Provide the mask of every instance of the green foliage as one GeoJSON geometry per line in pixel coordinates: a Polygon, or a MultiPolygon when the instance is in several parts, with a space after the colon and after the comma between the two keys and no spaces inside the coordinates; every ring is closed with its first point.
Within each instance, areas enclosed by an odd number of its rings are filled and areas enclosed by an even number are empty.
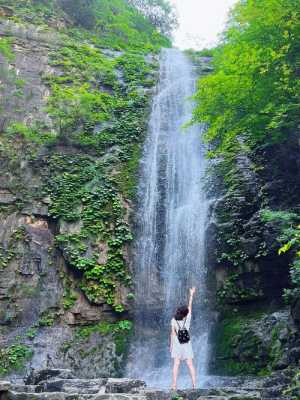
{"type": "Polygon", "coordinates": [[[1,246],[0,247],[0,271],[8,266],[9,262],[13,259],[15,255],[15,251],[11,248],[6,249],[1,246]]]}
{"type": "Polygon", "coordinates": [[[122,334],[124,337],[129,334],[132,330],[133,326],[132,322],[128,320],[122,320],[116,323],[101,322],[95,325],[88,326],[77,329],[75,337],[78,339],[88,339],[91,334],[97,332],[103,335],[111,334],[116,335],[122,334]]]}
{"type": "Polygon", "coordinates": [[[0,0],[0,5],[3,3],[13,9],[15,15],[11,18],[15,21],[24,21],[44,26],[48,26],[49,20],[55,21],[62,32],[72,35],[75,41],[81,41],[91,40],[96,44],[101,47],[120,49],[131,48],[146,52],[152,50],[157,50],[162,46],[170,47],[170,41],[164,36],[157,31],[156,26],[152,24],[150,18],[145,18],[142,14],[124,0],[79,0],[37,1],[31,0],[19,2],[12,0],[0,0]],[[70,19],[74,24],[70,27],[70,19]]]}
{"type": "Polygon", "coordinates": [[[45,133],[40,134],[38,131],[33,128],[26,125],[20,122],[14,122],[9,125],[6,129],[6,134],[11,137],[18,135],[22,136],[25,139],[32,142],[39,144],[47,143],[51,143],[55,140],[56,136],[53,134],[47,133],[49,134],[45,133]]]}
{"type": "Polygon", "coordinates": [[[64,72],[59,76],[48,76],[44,78],[52,88],[48,104],[48,111],[54,119],[59,141],[76,144],[94,151],[103,152],[115,145],[121,146],[124,153],[131,152],[132,142],[142,138],[145,131],[145,110],[148,104],[148,98],[142,93],[138,93],[138,88],[152,86],[154,83],[152,74],[154,67],[146,64],[144,56],[135,52],[129,52],[115,60],[109,60],[98,50],[86,45],[73,45],[54,53],[52,57],[52,66],[58,65],[64,72]],[[126,91],[117,79],[116,70],[120,71],[126,83],[126,91]],[[102,90],[103,85],[110,90],[110,94],[102,90]]]}
{"type": "Polygon", "coordinates": [[[75,23],[84,27],[84,28],[91,29],[95,27],[96,23],[96,2],[93,0],[59,0],[58,3],[65,12],[73,19],[75,23]]]}
{"type": "Polygon", "coordinates": [[[35,327],[48,327],[53,326],[54,323],[56,318],[57,318],[57,314],[54,312],[50,310],[46,310],[48,311],[43,312],[40,317],[35,327]]]}
{"type": "Polygon", "coordinates": [[[64,252],[70,266],[82,274],[82,280],[80,286],[91,302],[100,302],[104,299],[108,304],[113,305],[116,311],[123,312],[123,306],[116,301],[115,292],[120,283],[128,286],[131,281],[123,255],[123,246],[133,238],[128,226],[124,219],[125,212],[121,203],[119,195],[110,178],[104,174],[103,165],[86,156],[57,156],[50,157],[45,167],[45,194],[50,195],[51,201],[49,211],[53,217],[69,222],[81,221],[79,226],[78,233],[57,235],[56,240],[57,244],[64,252]],[[99,253],[96,248],[99,242],[107,243],[107,260],[105,264],[98,263],[99,253]]]}
{"type": "Polygon", "coordinates": [[[194,120],[208,123],[208,128],[205,137],[212,147],[214,156],[220,155],[227,156],[228,152],[235,147],[240,148],[242,143],[251,148],[273,142],[286,137],[299,125],[299,106],[300,82],[298,77],[300,32],[299,3],[294,0],[248,0],[239,2],[233,10],[230,22],[224,36],[223,44],[214,51],[214,73],[200,80],[196,96],[197,106],[194,113],[194,120]]]}
{"type": "Polygon", "coordinates": [[[170,37],[178,24],[177,20],[177,16],[174,8],[173,8],[168,0],[127,0],[129,4],[130,4],[137,8],[146,18],[150,20],[151,24],[157,28],[161,32],[165,35],[170,37]]]}
{"type": "Polygon", "coordinates": [[[267,222],[274,222],[278,227],[279,232],[278,241],[281,245],[278,251],[279,256],[288,252],[292,252],[293,258],[293,263],[290,269],[290,276],[293,288],[285,289],[284,294],[284,299],[290,303],[300,298],[300,224],[299,226],[300,217],[297,213],[285,211],[273,211],[269,209],[264,209],[261,214],[262,219],[267,222]]]}
{"type": "Polygon", "coordinates": [[[293,377],[293,378],[290,384],[286,390],[284,390],[283,394],[284,396],[288,396],[291,400],[298,400],[300,397],[300,371],[297,371],[293,377]]]}
{"type": "Polygon", "coordinates": [[[115,177],[115,181],[120,190],[127,198],[131,199],[135,197],[136,192],[138,175],[137,174],[140,158],[141,153],[140,144],[135,144],[132,149],[132,154],[130,158],[127,162],[124,162],[120,169],[120,171],[115,177]]]}
{"type": "Polygon", "coordinates": [[[23,368],[25,362],[32,357],[33,353],[31,349],[26,345],[20,343],[16,343],[9,347],[0,349],[0,376],[5,375],[14,370],[18,370],[23,368]]]}
{"type": "Polygon", "coordinates": [[[13,61],[15,57],[14,53],[12,49],[12,42],[10,38],[8,38],[0,37],[0,54],[2,54],[6,59],[9,62],[13,61]]]}
{"type": "Polygon", "coordinates": [[[72,308],[76,301],[78,297],[76,293],[69,288],[65,288],[65,290],[63,296],[63,306],[65,310],[72,308]]]}
{"type": "Polygon", "coordinates": [[[28,240],[26,232],[24,227],[22,226],[13,231],[13,232],[9,238],[9,239],[5,247],[1,246],[0,247],[0,271],[8,267],[9,263],[15,258],[18,256],[18,252],[16,246],[19,241],[24,241],[28,240]]]}
{"type": "Polygon", "coordinates": [[[231,304],[254,300],[262,297],[262,293],[255,287],[249,288],[251,287],[242,287],[240,283],[241,281],[239,273],[232,274],[226,279],[224,281],[221,288],[217,292],[217,299],[220,304],[231,304]]]}
{"type": "Polygon", "coordinates": [[[259,367],[254,359],[257,354],[257,350],[259,343],[258,338],[252,336],[248,343],[247,348],[242,350],[248,354],[248,359],[241,362],[235,354],[236,347],[240,338],[246,334],[246,328],[252,318],[239,315],[234,315],[230,317],[226,317],[218,326],[216,338],[216,352],[218,373],[223,373],[231,375],[248,374],[257,374],[260,368],[259,367]]]}
{"type": "MultiPolygon", "coordinates": [[[[51,71],[43,76],[43,82],[50,88],[45,109],[51,119],[49,126],[42,125],[43,121],[33,121],[29,127],[19,122],[10,123],[5,136],[12,147],[15,136],[35,153],[29,159],[42,177],[43,186],[41,196],[50,196],[49,213],[60,224],[75,225],[74,232],[56,236],[56,245],[62,250],[69,267],[76,271],[77,283],[65,284],[62,305],[66,310],[71,308],[76,300],[73,289],[81,289],[90,302],[98,304],[105,302],[112,306],[116,312],[123,313],[124,305],[120,303],[120,287],[132,285],[123,253],[126,245],[132,238],[128,223],[127,198],[134,196],[141,143],[145,137],[149,102],[148,89],[155,85],[157,65],[145,56],[151,51],[156,52],[162,45],[167,46],[171,43],[139,12],[123,0],[91,0],[87,2],[62,0],[16,2],[8,0],[6,5],[12,8],[14,15],[13,20],[38,25],[49,30],[49,34],[53,33],[52,26],[59,26],[54,37],[61,40],[49,51],[51,71]],[[55,152],[58,146],[73,148],[71,154],[65,156],[55,152]],[[38,161],[39,150],[48,154],[38,161]]],[[[56,317],[41,316],[40,326],[50,326],[56,317]]],[[[22,89],[25,83],[19,80],[18,87],[22,89]]]]}
{"type": "Polygon", "coordinates": [[[185,50],[185,52],[192,60],[196,60],[200,57],[213,57],[214,55],[214,49],[206,49],[206,48],[199,51],[197,51],[193,49],[189,49],[185,50]]]}
{"type": "Polygon", "coordinates": [[[29,329],[28,330],[26,333],[26,337],[32,340],[36,337],[37,333],[37,329],[33,327],[29,329]]]}
{"type": "Polygon", "coordinates": [[[244,312],[234,309],[235,313],[230,312],[224,314],[223,320],[217,325],[215,335],[216,349],[216,363],[217,373],[229,375],[251,374],[260,376],[264,376],[269,374],[274,366],[283,355],[283,344],[278,338],[282,329],[286,328],[280,323],[273,326],[271,332],[266,332],[266,336],[262,337],[260,333],[256,334],[257,324],[264,325],[264,314],[260,311],[244,312]]]}

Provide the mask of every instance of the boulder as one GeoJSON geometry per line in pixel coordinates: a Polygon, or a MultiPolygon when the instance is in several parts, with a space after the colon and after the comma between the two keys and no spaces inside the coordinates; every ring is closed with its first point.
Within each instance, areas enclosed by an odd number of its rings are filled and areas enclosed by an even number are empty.
{"type": "Polygon", "coordinates": [[[0,381],[0,395],[2,391],[3,392],[4,392],[8,391],[11,387],[11,383],[8,381],[0,381]]]}
{"type": "Polygon", "coordinates": [[[125,379],[127,378],[122,379],[114,378],[110,378],[107,380],[106,387],[106,393],[123,393],[130,392],[133,390],[139,390],[145,387],[146,385],[144,381],[139,380],[125,379]]]}
{"type": "Polygon", "coordinates": [[[4,189],[0,189],[0,204],[10,204],[14,203],[17,199],[15,195],[13,194],[8,190],[4,189]]]}
{"type": "Polygon", "coordinates": [[[25,380],[26,385],[36,385],[43,381],[60,378],[61,379],[73,379],[74,375],[71,370],[65,369],[44,369],[36,371],[34,369],[28,376],[25,380]]]}

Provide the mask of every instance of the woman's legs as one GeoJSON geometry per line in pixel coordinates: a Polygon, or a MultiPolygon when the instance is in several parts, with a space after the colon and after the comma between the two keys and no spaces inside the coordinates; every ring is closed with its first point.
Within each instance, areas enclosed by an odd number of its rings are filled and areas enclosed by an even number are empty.
{"type": "Polygon", "coordinates": [[[173,372],[172,377],[172,389],[175,390],[176,390],[177,384],[177,379],[180,363],[180,358],[174,358],[173,372]]]}
{"type": "Polygon", "coordinates": [[[196,372],[193,364],[193,360],[191,357],[190,359],[186,359],[187,366],[188,366],[192,381],[193,387],[195,390],[196,386],[196,372]]]}

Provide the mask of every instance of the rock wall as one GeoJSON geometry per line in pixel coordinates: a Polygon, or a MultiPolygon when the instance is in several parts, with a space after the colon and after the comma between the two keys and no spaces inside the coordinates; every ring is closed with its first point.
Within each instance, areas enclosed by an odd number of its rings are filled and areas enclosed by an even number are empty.
{"type": "MultiPolygon", "coordinates": [[[[65,18],[49,20],[48,27],[40,23],[34,25],[20,20],[13,7],[1,7],[0,20],[1,49],[0,54],[1,92],[0,149],[0,374],[16,379],[27,374],[32,369],[49,367],[70,368],[80,377],[92,377],[121,375],[132,325],[129,319],[133,296],[132,292],[130,255],[132,195],[134,191],[140,148],[146,129],[149,101],[152,88],[156,81],[157,57],[154,53],[101,48],[90,41],[91,34],[81,31],[82,42],[77,43],[67,31],[69,21],[65,18]]],[[[41,15],[33,14],[31,19],[34,23],[41,15]]]]}
{"type": "Polygon", "coordinates": [[[207,233],[208,259],[219,312],[215,336],[216,346],[211,368],[219,373],[240,374],[240,373],[269,374],[272,370],[282,369],[299,365],[299,347],[300,341],[298,309],[300,304],[293,302],[286,306],[283,297],[284,292],[291,287],[290,268],[296,253],[292,251],[279,255],[278,250],[284,242],[282,230],[278,221],[264,218],[265,213],[271,211],[296,214],[300,211],[298,194],[300,189],[299,131],[294,133],[284,143],[266,147],[253,154],[239,153],[233,161],[225,165],[221,162],[213,166],[214,173],[209,176],[214,185],[210,192],[211,200],[211,218],[207,233]]]}

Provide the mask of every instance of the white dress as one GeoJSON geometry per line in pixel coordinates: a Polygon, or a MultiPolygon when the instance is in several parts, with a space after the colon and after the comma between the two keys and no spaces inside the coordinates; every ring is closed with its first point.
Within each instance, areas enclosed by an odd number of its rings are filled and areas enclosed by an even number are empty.
{"type": "MultiPolygon", "coordinates": [[[[187,343],[181,344],[178,339],[177,334],[173,337],[173,342],[171,356],[173,358],[179,358],[182,360],[193,358],[193,353],[191,340],[187,343]]],[[[191,313],[189,313],[186,318],[185,324],[184,324],[184,320],[180,321],[175,320],[175,318],[172,318],[171,323],[171,327],[174,328],[176,332],[179,330],[178,323],[181,329],[184,325],[186,329],[188,330],[190,329],[191,317],[191,313]]]]}

